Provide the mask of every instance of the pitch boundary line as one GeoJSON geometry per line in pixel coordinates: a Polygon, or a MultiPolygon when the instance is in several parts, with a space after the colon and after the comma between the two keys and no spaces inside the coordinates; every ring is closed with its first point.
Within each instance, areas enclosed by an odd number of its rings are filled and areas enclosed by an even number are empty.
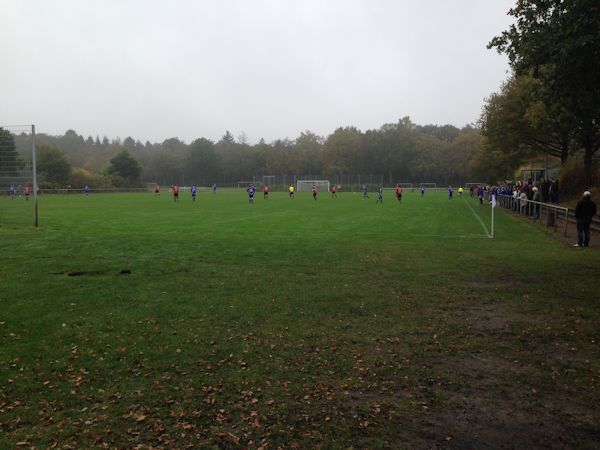
{"type": "Polygon", "coordinates": [[[454,238],[461,239],[465,239],[482,238],[487,239],[491,237],[487,234],[480,234],[458,235],[454,235],[432,234],[403,234],[406,236],[414,237],[435,238],[439,238],[450,239],[454,238]]]}
{"type": "Polygon", "coordinates": [[[490,238],[491,239],[492,237],[490,233],[485,225],[481,219],[476,213],[470,204],[468,200],[465,199],[464,201],[467,205],[473,214],[477,219],[482,226],[487,236],[487,238],[490,238]]]}

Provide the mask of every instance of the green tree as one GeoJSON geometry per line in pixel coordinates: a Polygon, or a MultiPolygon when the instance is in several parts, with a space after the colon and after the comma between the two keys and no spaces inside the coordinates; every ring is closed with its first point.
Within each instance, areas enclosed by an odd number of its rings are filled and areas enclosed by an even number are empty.
{"type": "Polygon", "coordinates": [[[505,179],[508,174],[513,174],[521,162],[519,150],[509,151],[501,150],[493,146],[489,145],[487,139],[483,137],[479,148],[475,153],[469,163],[469,172],[472,177],[478,181],[493,183],[505,179]]]}
{"type": "Polygon", "coordinates": [[[291,150],[293,166],[292,171],[296,173],[311,174],[320,174],[322,170],[323,139],[311,131],[306,130],[296,139],[291,150]]]}
{"type": "Polygon", "coordinates": [[[357,129],[353,127],[340,128],[334,131],[327,139],[324,145],[323,158],[324,170],[326,174],[334,175],[349,174],[352,169],[355,168],[355,162],[362,143],[362,133],[357,129]]]}
{"type": "Polygon", "coordinates": [[[480,120],[482,132],[486,137],[488,147],[513,153],[516,149],[520,149],[523,153],[521,159],[532,156],[532,152],[538,152],[561,158],[563,163],[567,160],[570,142],[572,133],[568,121],[561,117],[561,109],[551,109],[539,97],[540,81],[526,75],[512,77],[504,83],[499,93],[494,93],[486,100],[480,120]]]}
{"type": "Polygon", "coordinates": [[[229,131],[230,130],[226,130],[225,134],[222,136],[221,141],[222,142],[229,144],[234,144],[235,142],[235,140],[233,136],[229,131]]]}
{"type": "Polygon", "coordinates": [[[0,176],[16,176],[22,166],[22,162],[19,157],[16,147],[13,135],[7,130],[0,128],[0,176]]]}
{"type": "Polygon", "coordinates": [[[128,184],[133,185],[139,184],[139,179],[141,171],[138,161],[131,156],[127,150],[123,150],[110,160],[110,165],[107,172],[111,175],[116,175],[126,180],[128,184]]]}
{"type": "Polygon", "coordinates": [[[64,185],[68,183],[71,172],[71,167],[64,152],[54,145],[48,144],[43,144],[39,146],[37,153],[37,169],[43,180],[44,181],[60,185],[64,185]]]}
{"type": "Polygon", "coordinates": [[[186,178],[192,182],[209,185],[219,179],[220,171],[220,158],[215,149],[213,141],[203,138],[199,138],[192,142],[189,147],[189,152],[186,159],[186,178]]]}
{"type": "Polygon", "coordinates": [[[597,66],[600,59],[600,3],[596,0],[518,0],[516,6],[508,12],[517,21],[500,35],[492,39],[488,46],[508,55],[512,67],[517,75],[529,75],[541,81],[540,98],[551,110],[561,108],[564,112],[562,118],[570,125],[577,143],[584,149],[585,176],[586,184],[591,185],[592,179],[592,158],[600,147],[600,71],[597,66]]]}

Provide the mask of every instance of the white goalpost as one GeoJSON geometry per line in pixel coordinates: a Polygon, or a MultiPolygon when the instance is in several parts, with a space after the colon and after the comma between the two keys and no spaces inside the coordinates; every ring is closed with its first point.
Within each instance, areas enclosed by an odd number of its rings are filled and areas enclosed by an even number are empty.
{"type": "Polygon", "coordinates": [[[425,182],[423,183],[418,183],[419,187],[423,187],[427,189],[427,188],[436,189],[437,187],[437,183],[425,182]]]}
{"type": "Polygon", "coordinates": [[[323,192],[329,192],[330,188],[330,184],[329,180],[297,180],[297,192],[309,192],[312,190],[312,186],[316,184],[318,191],[323,192]]]}

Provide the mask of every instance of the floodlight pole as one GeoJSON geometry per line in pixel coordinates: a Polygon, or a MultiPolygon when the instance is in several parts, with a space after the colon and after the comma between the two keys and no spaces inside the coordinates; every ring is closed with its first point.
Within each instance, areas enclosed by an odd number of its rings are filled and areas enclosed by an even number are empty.
{"type": "Polygon", "coordinates": [[[31,125],[32,139],[32,159],[33,181],[33,188],[34,210],[34,223],[35,227],[38,227],[38,206],[37,195],[38,191],[37,180],[36,157],[36,150],[35,129],[35,125],[31,125]]]}

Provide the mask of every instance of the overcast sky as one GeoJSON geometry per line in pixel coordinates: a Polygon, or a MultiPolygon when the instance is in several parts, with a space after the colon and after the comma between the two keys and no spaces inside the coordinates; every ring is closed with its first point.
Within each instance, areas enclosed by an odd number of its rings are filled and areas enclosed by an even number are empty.
{"type": "Polygon", "coordinates": [[[176,136],[187,142],[199,136],[217,140],[229,129],[236,138],[244,131],[250,143],[288,137],[293,139],[307,129],[324,136],[340,126],[353,125],[365,131],[408,115],[417,124],[451,124],[460,126],[477,121],[484,98],[497,89],[507,75],[507,59],[485,48],[490,39],[512,23],[506,14],[516,0],[221,0],[208,1],[160,0],[2,0],[0,35],[0,125],[35,123],[39,131],[60,135],[70,128],[85,136],[132,137],[153,142],[176,136]]]}

